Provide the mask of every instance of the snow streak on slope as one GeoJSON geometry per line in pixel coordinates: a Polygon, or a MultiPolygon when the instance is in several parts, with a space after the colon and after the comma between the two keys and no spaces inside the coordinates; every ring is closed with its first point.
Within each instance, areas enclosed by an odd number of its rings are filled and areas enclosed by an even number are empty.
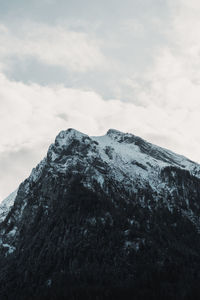
{"type": "Polygon", "coordinates": [[[0,223],[4,220],[9,212],[11,207],[13,206],[15,199],[17,195],[17,191],[19,190],[17,190],[12,193],[5,199],[0,203],[0,223]]]}

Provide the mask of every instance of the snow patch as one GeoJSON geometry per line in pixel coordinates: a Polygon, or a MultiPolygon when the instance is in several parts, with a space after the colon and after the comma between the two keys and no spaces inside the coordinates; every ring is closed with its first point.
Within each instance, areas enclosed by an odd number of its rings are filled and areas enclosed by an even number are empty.
{"type": "Polygon", "coordinates": [[[14,203],[15,199],[17,195],[18,190],[17,190],[12,193],[5,199],[0,203],[0,223],[4,221],[10,210],[14,203]]]}

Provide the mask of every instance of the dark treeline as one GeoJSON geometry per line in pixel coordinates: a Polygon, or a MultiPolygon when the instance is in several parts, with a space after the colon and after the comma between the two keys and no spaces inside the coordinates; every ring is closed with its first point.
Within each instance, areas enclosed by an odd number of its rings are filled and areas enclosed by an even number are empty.
{"type": "MultiPolygon", "coordinates": [[[[19,234],[14,253],[5,257],[1,256],[0,265],[0,299],[15,300],[29,300],[85,299],[89,300],[118,299],[154,300],[161,299],[189,300],[200,299],[200,238],[197,227],[183,212],[187,205],[198,215],[199,209],[199,181],[187,172],[172,168],[167,168],[161,173],[162,178],[172,186],[176,187],[173,193],[169,193],[165,190],[159,195],[152,191],[150,186],[139,189],[134,194],[108,180],[105,193],[97,182],[93,182],[94,191],[90,190],[82,184],[82,177],[76,175],[73,180],[69,180],[70,176],[65,175],[55,178],[48,176],[43,176],[39,182],[33,186],[26,209],[18,224],[19,234]],[[172,209],[167,206],[175,203],[172,209]],[[48,209],[45,208],[48,201],[48,209]]],[[[19,198],[9,216],[13,222],[1,224],[9,232],[14,226],[14,217],[19,205],[19,198]]]]}

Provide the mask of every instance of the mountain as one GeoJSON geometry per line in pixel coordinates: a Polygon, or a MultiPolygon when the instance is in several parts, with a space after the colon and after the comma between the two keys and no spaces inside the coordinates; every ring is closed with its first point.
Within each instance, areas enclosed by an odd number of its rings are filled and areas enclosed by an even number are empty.
{"type": "Polygon", "coordinates": [[[194,299],[200,297],[200,289],[198,285],[200,274],[200,165],[182,156],[152,144],[132,134],[110,129],[105,136],[91,137],[73,129],[69,129],[59,133],[54,142],[49,148],[46,156],[19,187],[17,193],[2,202],[0,209],[0,299],[143,299],[194,299]]]}

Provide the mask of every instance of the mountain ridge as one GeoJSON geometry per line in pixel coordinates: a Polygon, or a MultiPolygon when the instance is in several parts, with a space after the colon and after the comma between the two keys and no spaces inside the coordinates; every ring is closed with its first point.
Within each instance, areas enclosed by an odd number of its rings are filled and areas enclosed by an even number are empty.
{"type": "MultiPolygon", "coordinates": [[[[81,140],[81,138],[89,138],[94,141],[98,142],[102,140],[101,147],[108,147],[113,142],[108,140],[107,139],[107,144],[104,140],[108,137],[112,140],[118,143],[124,143],[131,144],[131,143],[141,147],[139,150],[151,156],[152,152],[155,159],[155,152],[161,151],[162,155],[158,156],[158,161],[164,159],[164,162],[168,165],[178,166],[179,167],[187,170],[196,176],[200,177],[200,165],[184,156],[162,147],[158,146],[146,141],[143,139],[130,133],[125,133],[115,129],[109,129],[105,135],[101,136],[90,136],[72,128],[60,132],[55,139],[55,143],[50,145],[47,153],[47,157],[51,157],[52,161],[56,160],[56,155],[53,149],[56,145],[58,146],[67,145],[68,139],[72,138],[77,140],[81,140]],[[169,156],[171,156],[172,160],[170,164],[169,156]],[[145,150],[144,144],[147,146],[145,150]],[[164,153],[164,157],[162,157],[163,153],[164,153]],[[185,164],[183,165],[183,161],[185,164]]],[[[33,169],[29,177],[34,181],[39,175],[40,170],[46,162],[46,156],[37,166],[37,167],[33,169]]],[[[135,159],[135,164],[142,169],[146,169],[146,166],[136,160],[135,159]]],[[[14,192],[5,199],[0,203],[0,209],[3,210],[3,206],[5,206],[6,200],[9,196],[10,197],[14,192]]],[[[7,203],[8,207],[12,205],[14,204],[11,201],[10,205],[7,203]]],[[[134,148],[132,155],[134,159],[134,148]]],[[[131,162],[134,163],[134,160],[131,162]]]]}
{"type": "Polygon", "coordinates": [[[32,299],[30,295],[34,295],[35,299],[52,299],[60,299],[82,299],[79,288],[84,286],[84,292],[89,293],[88,300],[99,295],[100,299],[117,299],[118,290],[121,286],[124,294],[135,293],[138,299],[158,299],[166,293],[171,300],[176,293],[178,299],[184,299],[180,288],[176,289],[167,278],[172,270],[175,277],[187,296],[193,293],[192,283],[199,277],[200,258],[198,252],[200,245],[200,165],[166,149],[153,145],[134,135],[110,129],[105,136],[91,137],[73,129],[60,132],[48,150],[47,155],[32,171],[29,177],[20,185],[13,205],[8,208],[0,225],[0,271],[0,296],[6,299],[32,299]],[[168,293],[156,277],[164,276],[162,281],[170,287],[168,293]],[[186,275],[180,275],[181,268],[192,274],[188,279],[186,275]],[[93,288],[98,290],[96,296],[91,293],[93,288]],[[150,283],[150,274],[154,274],[152,283],[150,283]],[[151,288],[145,290],[149,283],[151,288]],[[138,290],[137,285],[144,287],[138,290]],[[14,287],[13,293],[9,290],[14,287]],[[156,283],[158,288],[153,287],[156,283]]]}

